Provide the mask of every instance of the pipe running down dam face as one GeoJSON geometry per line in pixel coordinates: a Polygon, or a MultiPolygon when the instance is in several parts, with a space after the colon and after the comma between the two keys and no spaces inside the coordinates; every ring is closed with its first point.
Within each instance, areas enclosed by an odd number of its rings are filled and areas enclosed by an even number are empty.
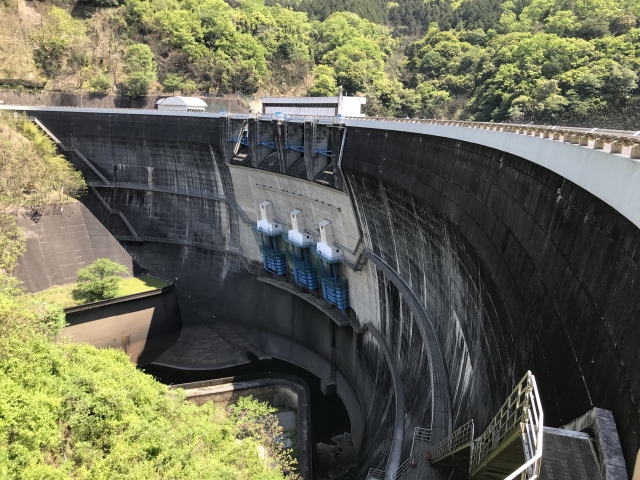
{"type": "Polygon", "coordinates": [[[485,429],[515,385],[529,369],[535,374],[547,425],[559,428],[596,406],[613,411],[628,470],[632,472],[639,446],[640,316],[640,233],[630,184],[606,185],[619,171],[622,179],[638,179],[639,167],[630,159],[549,140],[459,127],[426,128],[362,121],[333,122],[138,112],[27,108],[68,150],[68,156],[83,172],[91,188],[83,202],[102,220],[142,267],[175,279],[183,323],[181,338],[155,362],[184,369],[216,369],[247,361],[243,348],[296,364],[319,376],[328,391],[335,389],[349,412],[362,477],[372,468],[396,465],[408,456],[415,427],[429,428],[437,441],[473,418],[477,431],[485,429]],[[301,288],[301,249],[256,227],[259,222],[284,233],[294,229],[318,251],[313,261],[320,266],[317,288],[301,288]],[[294,252],[282,265],[277,255],[285,251],[294,252]],[[262,267],[270,260],[270,274],[262,267]]]}

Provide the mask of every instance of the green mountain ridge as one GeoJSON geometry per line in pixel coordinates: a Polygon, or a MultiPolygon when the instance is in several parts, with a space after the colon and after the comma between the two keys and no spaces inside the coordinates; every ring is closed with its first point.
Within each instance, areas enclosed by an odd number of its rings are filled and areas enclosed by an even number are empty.
{"type": "MultiPolygon", "coordinates": [[[[340,86],[347,95],[366,95],[368,115],[463,118],[487,121],[515,121],[595,123],[599,126],[631,128],[638,122],[640,54],[640,3],[636,0],[426,0],[401,0],[385,3],[375,0],[265,0],[193,0],[96,0],[79,4],[71,0],[55,0],[57,4],[42,2],[35,7],[42,20],[30,28],[27,42],[33,49],[34,69],[48,80],[47,88],[107,93],[118,87],[134,97],[152,91],[176,92],[213,91],[222,94],[240,92],[247,95],[334,95],[340,86]]],[[[17,5],[3,7],[9,13],[17,5]]]]}

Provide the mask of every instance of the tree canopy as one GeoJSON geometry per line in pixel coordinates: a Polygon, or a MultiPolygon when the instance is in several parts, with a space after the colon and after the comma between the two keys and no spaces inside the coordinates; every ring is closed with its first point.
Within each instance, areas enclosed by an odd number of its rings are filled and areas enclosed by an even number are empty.
{"type": "Polygon", "coordinates": [[[77,275],[77,284],[75,296],[88,302],[92,302],[114,298],[118,295],[119,286],[122,279],[122,275],[129,272],[125,266],[106,258],[99,258],[89,265],[78,270],[77,275]]]}
{"type": "Polygon", "coordinates": [[[134,479],[174,478],[189,479],[243,479],[284,480],[282,466],[291,464],[288,455],[277,442],[264,443],[264,417],[273,411],[267,406],[247,399],[227,411],[208,403],[201,407],[185,401],[180,391],[172,391],[135,367],[124,352],[111,349],[99,350],[86,344],[53,342],[53,338],[66,322],[63,312],[57,307],[32,301],[30,296],[13,296],[0,291],[0,461],[0,478],[41,479],[91,478],[134,479]],[[260,451],[265,445],[269,455],[263,459],[260,451]]]}
{"type": "Polygon", "coordinates": [[[42,24],[31,32],[34,62],[55,89],[74,83],[92,93],[107,93],[116,87],[134,97],[164,88],[166,93],[213,91],[219,94],[320,96],[335,94],[341,86],[343,94],[367,96],[366,112],[372,115],[434,116],[497,121],[527,119],[531,121],[586,123],[598,119],[599,125],[630,128],[639,117],[640,3],[634,0],[402,0],[386,2],[371,0],[91,0],[92,14],[79,18],[77,0],[66,0],[66,8],[45,5],[42,24]]]}

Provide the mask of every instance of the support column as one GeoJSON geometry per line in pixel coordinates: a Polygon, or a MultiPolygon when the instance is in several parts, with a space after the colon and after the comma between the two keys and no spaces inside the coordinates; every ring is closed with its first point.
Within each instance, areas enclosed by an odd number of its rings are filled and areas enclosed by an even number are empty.
{"type": "Polygon", "coordinates": [[[330,379],[326,380],[322,379],[320,388],[325,395],[334,394],[337,392],[336,376],[337,370],[336,338],[336,326],[334,322],[330,322],[331,346],[331,368],[330,379]]]}
{"type": "Polygon", "coordinates": [[[251,167],[257,168],[259,163],[258,152],[258,145],[259,137],[258,139],[259,121],[255,118],[249,118],[248,121],[248,136],[249,148],[251,159],[251,167]]]}
{"type": "Polygon", "coordinates": [[[280,173],[285,173],[285,161],[286,149],[285,128],[284,121],[280,120],[273,120],[274,136],[274,140],[276,148],[278,158],[279,170],[280,173]]]}
{"type": "Polygon", "coordinates": [[[311,181],[315,178],[316,166],[317,160],[315,150],[315,141],[314,136],[317,125],[317,121],[305,121],[304,128],[304,158],[307,175],[307,179],[311,181]]]}

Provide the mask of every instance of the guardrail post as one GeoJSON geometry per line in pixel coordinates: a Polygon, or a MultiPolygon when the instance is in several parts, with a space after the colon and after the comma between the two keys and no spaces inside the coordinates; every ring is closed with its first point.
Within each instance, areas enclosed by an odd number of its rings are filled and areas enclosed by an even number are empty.
{"type": "Polygon", "coordinates": [[[582,146],[588,146],[589,144],[589,137],[585,135],[579,137],[579,145],[582,146]]]}
{"type": "Polygon", "coordinates": [[[553,140],[558,140],[558,141],[560,140],[560,136],[561,136],[560,132],[554,132],[553,135],[553,140]]]}
{"type": "Polygon", "coordinates": [[[594,142],[594,144],[593,148],[596,149],[604,149],[604,145],[605,143],[604,139],[600,138],[596,138],[594,142]]]}
{"type": "Polygon", "coordinates": [[[611,153],[618,154],[622,153],[622,142],[621,142],[617,140],[611,143],[610,152],[611,153]]]}
{"type": "Polygon", "coordinates": [[[632,147],[630,155],[630,158],[635,159],[639,159],[640,157],[640,144],[636,144],[632,146],[632,147]]]}

